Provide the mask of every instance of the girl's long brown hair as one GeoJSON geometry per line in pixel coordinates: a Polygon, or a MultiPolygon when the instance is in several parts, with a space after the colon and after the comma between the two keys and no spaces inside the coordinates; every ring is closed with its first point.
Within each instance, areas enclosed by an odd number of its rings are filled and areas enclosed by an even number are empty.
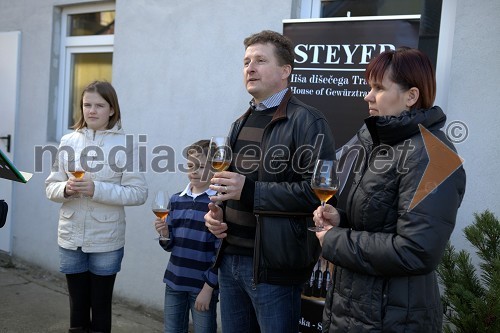
{"type": "Polygon", "coordinates": [[[121,116],[120,109],[116,92],[112,85],[108,82],[104,81],[94,81],[87,86],[82,92],[80,100],[80,117],[79,119],[72,128],[75,129],[80,129],[87,126],[83,114],[83,97],[85,93],[89,92],[93,92],[98,93],[101,97],[107,101],[114,112],[112,116],[110,116],[109,122],[106,129],[111,129],[121,120],[121,116]]]}

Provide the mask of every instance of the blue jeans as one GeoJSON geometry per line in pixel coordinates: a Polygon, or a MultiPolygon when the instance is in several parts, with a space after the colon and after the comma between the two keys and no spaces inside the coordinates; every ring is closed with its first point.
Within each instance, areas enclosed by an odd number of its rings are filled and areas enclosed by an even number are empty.
{"type": "Polygon", "coordinates": [[[222,259],[218,277],[220,287],[222,331],[229,333],[252,333],[259,332],[259,327],[261,333],[273,333],[282,332],[293,333],[299,331],[301,295],[301,285],[275,285],[263,283],[253,285],[253,257],[232,255],[225,255],[222,259]]]}
{"type": "Polygon", "coordinates": [[[73,274],[82,273],[88,271],[96,275],[107,276],[118,273],[121,269],[121,264],[124,254],[124,247],[114,251],[94,253],[84,253],[79,246],[76,250],[71,250],[59,247],[60,261],[60,272],[66,274],[73,274]]]}
{"type": "Polygon", "coordinates": [[[215,333],[217,330],[217,317],[216,310],[218,299],[218,291],[213,292],[210,304],[208,311],[199,311],[195,309],[195,303],[198,293],[181,291],[176,291],[166,285],[165,291],[164,310],[164,333],[188,333],[189,315],[189,310],[191,310],[194,332],[197,333],[215,333]]]}

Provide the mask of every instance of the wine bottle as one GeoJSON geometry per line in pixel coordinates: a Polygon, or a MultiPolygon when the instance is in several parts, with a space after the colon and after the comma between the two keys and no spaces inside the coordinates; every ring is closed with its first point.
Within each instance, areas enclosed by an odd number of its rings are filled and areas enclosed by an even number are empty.
{"type": "Polygon", "coordinates": [[[331,274],[329,268],[329,263],[327,260],[325,270],[323,274],[323,280],[321,292],[321,297],[326,297],[326,294],[331,283],[331,274]]]}
{"type": "Polygon", "coordinates": [[[323,276],[321,268],[321,259],[319,259],[318,262],[318,267],[315,272],[314,282],[313,291],[313,296],[316,297],[320,297],[321,295],[321,288],[322,284],[323,276]]]}

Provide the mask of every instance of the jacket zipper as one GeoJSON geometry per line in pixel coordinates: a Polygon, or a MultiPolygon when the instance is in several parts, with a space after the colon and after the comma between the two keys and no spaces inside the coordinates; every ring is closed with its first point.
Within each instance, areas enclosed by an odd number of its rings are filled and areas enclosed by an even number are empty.
{"type": "MultiPolygon", "coordinates": [[[[361,182],[361,181],[370,162],[370,155],[368,154],[368,150],[360,135],[359,131],[356,135],[365,152],[365,157],[363,162],[363,166],[362,174],[359,179],[358,179],[355,174],[354,179],[355,183],[356,181],[355,187],[350,189],[349,194],[354,193],[355,193],[361,182]]],[[[347,202],[349,203],[349,207],[346,207],[346,212],[351,211],[352,209],[352,204],[353,204],[352,200],[348,200],[351,198],[347,198],[347,202]]],[[[371,154],[371,149],[370,152],[371,154]]]]}
{"type": "Polygon", "coordinates": [[[259,249],[260,243],[260,218],[259,214],[255,214],[256,220],[256,230],[254,246],[253,261],[253,272],[252,287],[254,290],[255,286],[255,285],[259,283],[258,273],[258,269],[260,264],[260,247],[259,249]]]}

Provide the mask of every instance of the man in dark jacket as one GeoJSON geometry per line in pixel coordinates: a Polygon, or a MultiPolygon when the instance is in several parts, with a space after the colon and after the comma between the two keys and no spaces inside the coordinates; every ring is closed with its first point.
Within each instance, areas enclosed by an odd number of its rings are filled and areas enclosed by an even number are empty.
{"type": "Polygon", "coordinates": [[[287,38],[277,32],[263,31],[245,39],[244,80],[247,90],[253,97],[247,112],[234,122],[230,132],[230,144],[233,151],[233,159],[229,171],[215,173],[211,188],[219,192],[212,200],[225,202],[223,209],[212,203],[205,218],[208,229],[216,236],[224,239],[216,261],[220,268],[219,275],[222,327],[223,332],[298,332],[301,286],[309,276],[320,251],[313,232],[307,232],[307,227],[312,225],[312,213],[319,202],[310,187],[311,176],[316,158],[336,159],[333,138],[327,122],[319,111],[304,104],[291,94],[288,84],[294,61],[293,46],[287,38]]]}

